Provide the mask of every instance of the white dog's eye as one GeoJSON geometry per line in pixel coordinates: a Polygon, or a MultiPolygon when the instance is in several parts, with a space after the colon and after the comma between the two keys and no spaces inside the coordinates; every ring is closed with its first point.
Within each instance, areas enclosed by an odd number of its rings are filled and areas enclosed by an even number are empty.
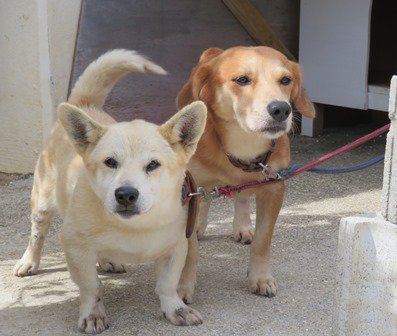
{"type": "Polygon", "coordinates": [[[250,85],[252,83],[251,79],[247,76],[240,76],[242,77],[238,77],[233,80],[235,82],[239,85],[241,86],[250,85]]]}
{"type": "Polygon", "coordinates": [[[146,172],[149,172],[154,170],[161,166],[161,165],[158,161],[154,160],[152,160],[146,167],[146,172]]]}
{"type": "Polygon", "coordinates": [[[115,159],[110,157],[111,158],[107,158],[104,162],[105,165],[110,168],[115,169],[118,167],[118,163],[115,159]]]}
{"type": "Polygon", "coordinates": [[[280,81],[281,84],[285,86],[287,86],[291,83],[292,79],[290,77],[286,76],[284,76],[280,81]]]}

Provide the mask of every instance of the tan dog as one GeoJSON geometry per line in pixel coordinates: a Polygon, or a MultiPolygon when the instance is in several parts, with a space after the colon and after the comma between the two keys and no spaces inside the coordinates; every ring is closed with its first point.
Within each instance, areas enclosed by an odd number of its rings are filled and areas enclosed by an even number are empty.
{"type": "Polygon", "coordinates": [[[100,259],[100,266],[111,271],[124,271],[123,263],[138,263],[155,261],[158,276],[156,289],[164,316],[175,325],[195,325],[203,322],[199,312],[186,306],[177,294],[177,287],[187,252],[187,241],[185,234],[187,206],[182,206],[181,192],[188,160],[194,152],[205,125],[206,109],[202,102],[196,102],[186,107],[163,125],[159,126],[140,120],[117,123],[101,109],[105,99],[117,80],[129,72],[142,72],[166,74],[162,68],[131,51],[115,50],[102,56],[88,67],[75,85],[68,102],[59,106],[59,123],[54,127],[47,145],[40,156],[35,172],[32,196],[32,233],[27,250],[14,269],[14,273],[19,276],[37,273],[42,246],[53,214],[57,209],[64,220],[61,238],[71,276],[80,289],[80,314],[78,325],[80,330],[90,333],[100,333],[109,326],[105,312],[102,287],[97,275],[96,262],[100,259]]]}
{"type": "MultiPolygon", "coordinates": [[[[314,107],[303,91],[301,84],[301,73],[299,65],[290,61],[278,51],[267,47],[236,47],[225,50],[212,48],[205,51],[178,96],[177,103],[178,109],[198,99],[206,103],[208,111],[207,124],[195,154],[190,162],[189,167],[198,185],[209,190],[219,185],[232,185],[265,178],[258,163],[269,165],[274,172],[289,166],[290,152],[288,133],[292,127],[293,105],[305,116],[313,118],[315,114],[314,107]],[[273,141],[276,142],[272,154],[268,153],[273,141]]],[[[269,267],[269,256],[272,234],[284,197],[284,183],[281,182],[264,187],[243,192],[235,197],[235,214],[233,223],[234,237],[244,243],[252,243],[248,274],[249,289],[254,293],[266,296],[275,296],[276,286],[269,267]],[[252,194],[256,194],[256,218],[255,235],[251,228],[248,197],[252,194]]],[[[193,235],[189,242],[188,256],[179,287],[179,294],[189,303],[192,299],[196,272],[198,243],[193,235]]],[[[198,221],[198,237],[202,236],[207,225],[209,202],[201,202],[198,221]]]]}

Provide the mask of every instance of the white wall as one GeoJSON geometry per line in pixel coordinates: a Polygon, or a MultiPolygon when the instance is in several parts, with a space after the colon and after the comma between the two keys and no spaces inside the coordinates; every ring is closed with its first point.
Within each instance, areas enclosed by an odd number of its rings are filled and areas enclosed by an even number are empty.
{"type": "Polygon", "coordinates": [[[35,163],[56,117],[56,106],[66,98],[74,51],[75,41],[81,4],[81,0],[20,0],[16,1],[0,0],[0,79],[0,171],[12,173],[28,173],[33,172],[35,163]]]}

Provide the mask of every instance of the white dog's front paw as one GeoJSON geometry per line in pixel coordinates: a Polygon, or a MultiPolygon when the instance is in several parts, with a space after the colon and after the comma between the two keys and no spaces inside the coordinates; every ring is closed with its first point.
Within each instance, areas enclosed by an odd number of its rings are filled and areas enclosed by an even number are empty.
{"type": "Polygon", "coordinates": [[[124,265],[123,264],[114,262],[107,259],[102,259],[98,260],[99,269],[105,272],[114,273],[125,273],[126,271],[126,269],[124,265]]]}
{"type": "Polygon", "coordinates": [[[233,234],[235,241],[240,242],[243,244],[251,244],[252,240],[253,242],[254,232],[251,226],[250,225],[248,226],[244,226],[235,228],[233,234]]]}
{"type": "Polygon", "coordinates": [[[252,276],[249,273],[248,278],[248,280],[250,291],[255,294],[262,296],[269,297],[273,297],[276,295],[277,289],[276,283],[274,278],[270,275],[266,275],[252,276]]]}
{"type": "Polygon", "coordinates": [[[86,317],[82,317],[80,318],[78,323],[78,327],[81,332],[83,332],[91,334],[98,334],[109,328],[109,323],[107,318],[106,315],[91,314],[86,317]]]}
{"type": "Polygon", "coordinates": [[[184,326],[199,325],[203,323],[203,320],[199,312],[185,305],[166,313],[168,312],[164,312],[164,315],[172,324],[180,326],[184,326]]]}
{"type": "Polygon", "coordinates": [[[16,264],[13,269],[13,273],[17,276],[22,277],[29,275],[33,275],[38,273],[39,264],[39,260],[34,260],[34,258],[29,255],[24,255],[16,264]]]}
{"type": "Polygon", "coordinates": [[[109,328],[109,322],[105,312],[105,309],[102,298],[98,298],[96,302],[93,307],[80,308],[80,316],[78,322],[78,327],[80,331],[85,333],[96,334],[100,333],[109,328]]]}

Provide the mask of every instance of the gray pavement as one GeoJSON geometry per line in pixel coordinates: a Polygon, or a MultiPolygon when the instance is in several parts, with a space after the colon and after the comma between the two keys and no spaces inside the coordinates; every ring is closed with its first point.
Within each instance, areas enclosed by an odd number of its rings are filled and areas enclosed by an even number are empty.
{"type": "MultiPolygon", "coordinates": [[[[276,335],[288,336],[313,335],[331,335],[335,280],[338,226],[341,217],[380,210],[380,200],[383,168],[381,164],[365,171],[337,176],[305,174],[288,182],[286,199],[277,224],[273,241],[271,264],[278,283],[278,295],[270,299],[251,295],[246,286],[246,276],[249,247],[236,243],[231,239],[232,205],[231,200],[217,200],[210,211],[210,223],[200,248],[201,255],[195,299],[193,306],[203,314],[204,324],[197,327],[176,327],[169,324],[160,314],[158,300],[154,292],[155,281],[153,265],[129,266],[126,274],[102,274],[101,278],[105,286],[105,303],[112,327],[102,335],[276,335]]],[[[0,187],[0,335],[77,335],[78,299],[77,289],[70,279],[57,237],[61,223],[59,219],[55,221],[45,245],[40,273],[33,277],[17,278],[12,275],[12,268],[25,249],[30,232],[29,213],[29,199],[32,177],[11,181],[0,187]]],[[[292,137],[292,162],[303,163],[312,160],[376,128],[372,125],[346,129],[328,130],[325,135],[314,139],[304,138],[296,135],[292,137]]],[[[384,136],[332,161],[329,165],[338,166],[356,164],[383,153],[385,140],[384,136]]]]}

